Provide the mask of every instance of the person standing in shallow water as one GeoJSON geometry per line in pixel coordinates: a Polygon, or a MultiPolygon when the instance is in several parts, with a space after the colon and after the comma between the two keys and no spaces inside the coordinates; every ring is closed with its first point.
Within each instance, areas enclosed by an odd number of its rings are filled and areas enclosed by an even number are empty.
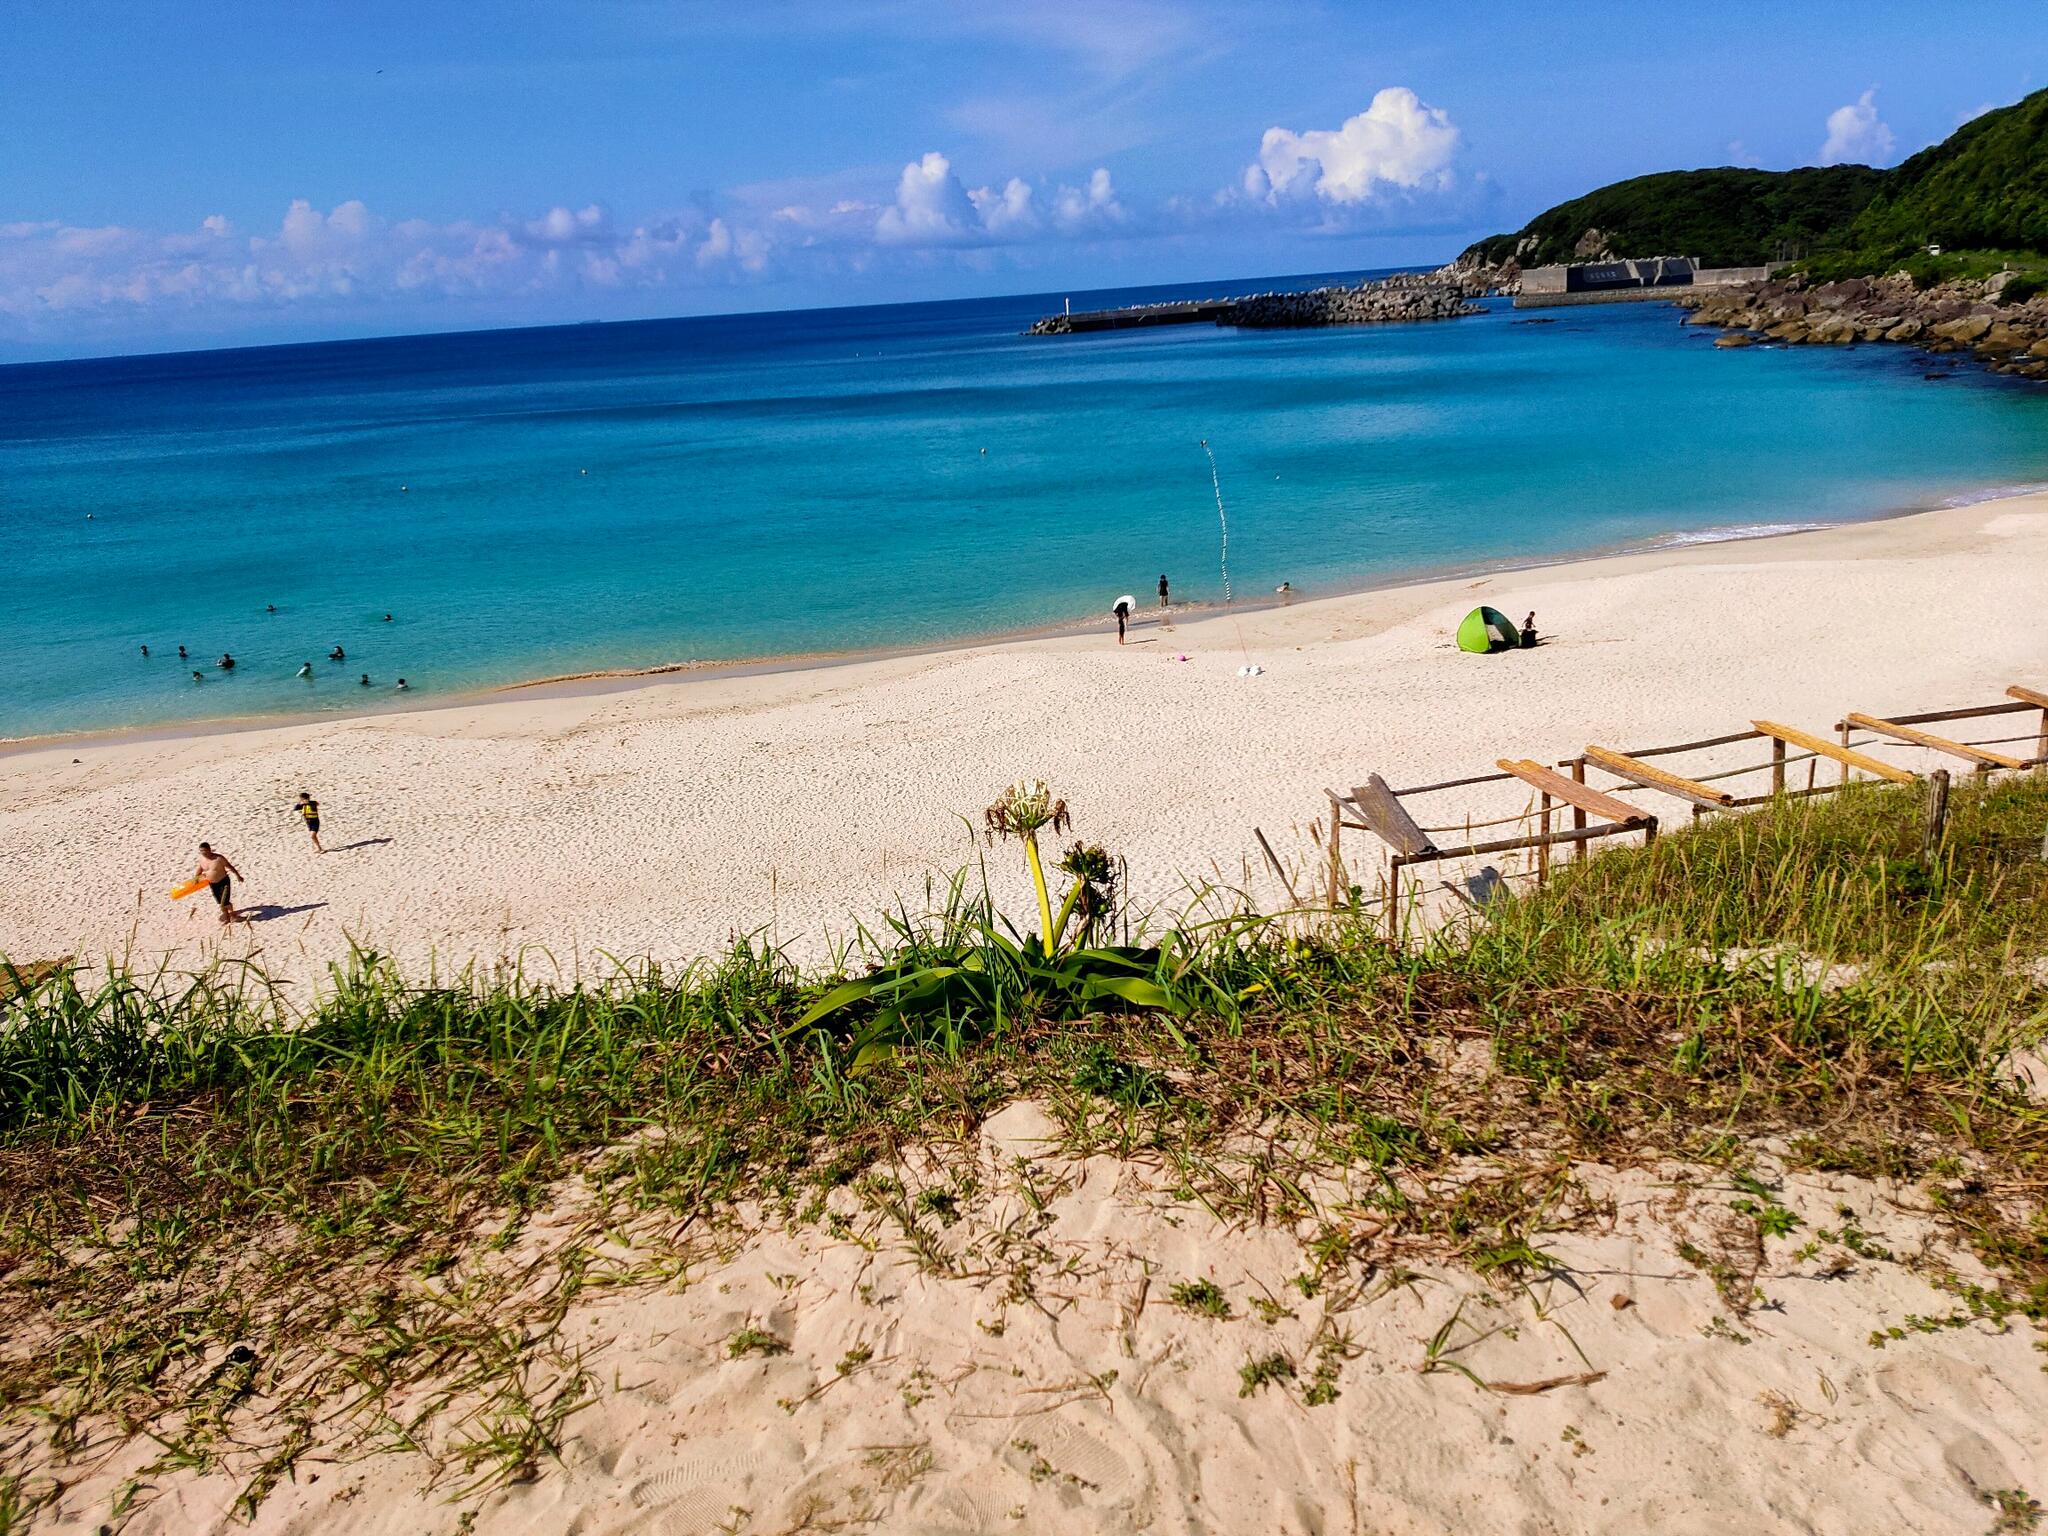
{"type": "Polygon", "coordinates": [[[1170,607],[1169,584],[1167,574],[1161,573],[1158,582],[1158,593],[1161,609],[1170,607]]]}

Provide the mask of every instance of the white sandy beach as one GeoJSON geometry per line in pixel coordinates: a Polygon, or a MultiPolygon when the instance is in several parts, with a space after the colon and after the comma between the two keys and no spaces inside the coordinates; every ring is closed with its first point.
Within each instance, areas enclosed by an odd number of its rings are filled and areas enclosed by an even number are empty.
{"type": "MultiPolygon", "coordinates": [[[[1924,1191],[1847,1177],[1785,1174],[1783,1197],[1817,1241],[1772,1245],[1754,1313],[1734,1316],[1689,1244],[1727,1238],[1728,1194],[1705,1170],[1574,1168],[1576,1216],[1542,1240],[1555,1274],[1521,1290],[1380,1243],[1363,1192],[1318,1186],[1314,1199],[1361,1252],[1372,1286],[1303,1291],[1308,1224],[1250,1227],[1206,1214],[1153,1158],[1068,1157],[1044,1111],[1027,1102],[903,1159],[901,1183],[973,1190],[935,1259],[848,1188],[833,1193],[837,1233],[741,1211],[730,1229],[686,1236],[680,1277],[579,1301],[560,1337],[599,1385],[535,1480],[464,1497],[416,1452],[338,1459],[318,1440],[247,1524],[233,1507],[247,1467],[156,1472],[124,1531],[649,1536],[837,1530],[1224,1533],[1983,1532],[2006,1500],[2048,1491],[2048,1387],[2030,1329],[1967,1317],[1931,1277],[1983,1272],[1937,1242],[1924,1191]],[[1199,1276],[1223,1288],[1228,1320],[1171,1306],[1171,1284],[1199,1276]],[[1246,1393],[1245,1366],[1282,1353],[1294,1381],[1246,1393]],[[1891,1257],[1846,1248],[1826,1230],[1848,1219],[1891,1257]],[[742,1329],[770,1335],[782,1353],[731,1355],[742,1329]]],[[[2008,683],[2048,680],[2048,495],[1836,529],[1385,591],[1112,635],[1044,639],[774,675],[703,679],[160,741],[48,744],[0,759],[0,943],[18,959],[114,954],[186,967],[217,947],[310,988],[351,942],[398,955],[415,973],[512,955],[590,972],[609,955],[689,959],[759,929],[814,961],[850,928],[976,857],[966,824],[1004,783],[1042,775],[1071,802],[1078,833],[1127,854],[1140,898],[1169,909],[1205,880],[1242,883],[1269,908],[1285,895],[1255,859],[1254,825],[1310,876],[1321,793],[1380,769],[1398,784],[1485,770],[1502,754],[1555,758],[1595,740],[1635,747],[1733,730],[1762,715],[1825,730],[1847,708],[1902,712],[1998,701],[2008,683]],[[221,935],[208,912],[165,896],[203,835],[237,859],[263,921],[221,935]],[[1456,620],[1477,600],[1538,617],[1549,644],[1484,659],[1449,646],[1456,620]],[[322,800],[332,854],[316,858],[289,813],[301,786],[322,800]]],[[[156,1451],[136,1443],[70,1472],[47,1529],[94,1532],[156,1451]]],[[[1012,913],[1026,902],[1009,853],[990,864],[1012,913]]],[[[1516,808],[1500,793],[1459,802],[1481,817],[1516,808]]]]}
{"type": "MultiPolygon", "coordinates": [[[[1171,912],[1205,881],[1245,888],[1269,910],[1287,899],[1259,858],[1252,828],[1262,827],[1306,888],[1321,866],[1308,832],[1328,786],[1347,788],[1377,769],[1398,786],[1486,770],[1502,754],[1551,759],[1596,741],[1626,749],[1740,729],[1758,715],[1825,730],[1847,709],[1902,712],[1998,701],[2007,684],[2048,681],[2048,496],[2040,494],[1785,537],[1678,549],[1310,601],[1243,615],[1139,626],[1121,649],[1110,634],[1058,637],[764,675],[664,680],[566,698],[511,694],[463,707],[156,740],[55,742],[0,756],[0,950],[19,960],[113,955],[183,968],[212,952],[255,957],[277,977],[314,984],[354,944],[397,956],[415,975],[513,956],[567,973],[609,969],[608,956],[687,960],[759,931],[811,962],[898,902],[923,909],[927,884],[975,861],[981,808],[1010,781],[1044,777],[1072,806],[1075,834],[1125,855],[1139,904],[1171,912]],[[168,900],[206,837],[246,872],[237,900],[264,920],[222,934],[205,899],[168,900]],[[1478,601],[1539,617],[1543,647],[1482,659],[1451,647],[1454,625],[1478,601]],[[328,855],[315,857],[289,806],[302,786],[323,803],[328,855]]],[[[1435,803],[1440,812],[1496,816],[1522,803],[1497,792],[1435,803]]],[[[1009,853],[990,858],[991,879],[1012,913],[1028,909],[1009,853]]],[[[1376,869],[1363,834],[1351,834],[1360,878],[1376,869]]]]}

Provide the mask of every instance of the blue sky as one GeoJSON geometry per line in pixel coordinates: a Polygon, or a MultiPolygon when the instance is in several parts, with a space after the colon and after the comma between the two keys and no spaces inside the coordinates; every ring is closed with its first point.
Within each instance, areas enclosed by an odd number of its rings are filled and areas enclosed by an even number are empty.
{"type": "Polygon", "coordinates": [[[1785,167],[1840,157],[1892,164],[1984,107],[2014,101],[2048,76],[2048,17],[2039,0],[1987,0],[1954,26],[1923,4],[1748,4],[1648,9],[1626,26],[1572,29],[1559,7],[1175,0],[847,0],[818,4],[438,0],[149,5],[8,5],[0,19],[0,360],[436,329],[1041,291],[1430,262],[1592,186],[1648,170],[1730,163],[1785,167]]]}

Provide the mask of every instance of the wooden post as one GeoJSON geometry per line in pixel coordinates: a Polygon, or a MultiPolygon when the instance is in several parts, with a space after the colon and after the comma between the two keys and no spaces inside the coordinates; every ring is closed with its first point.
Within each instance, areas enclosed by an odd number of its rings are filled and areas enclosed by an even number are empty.
{"type": "Polygon", "coordinates": [[[1400,864],[1397,857],[1389,861],[1386,891],[1387,917],[1387,936],[1390,943],[1398,945],[1400,938],[1400,864]]]}
{"type": "Polygon", "coordinates": [[[1771,773],[1771,791],[1773,795],[1783,795],[1785,788],[1786,744],[1781,740],[1773,737],[1772,742],[1771,773]]]}
{"type": "Polygon", "coordinates": [[[2048,707],[2044,707],[2038,732],[2034,755],[2036,760],[2035,774],[2040,775],[2048,775],[2048,707]]]}
{"type": "MultiPolygon", "coordinates": [[[[1851,727],[1846,717],[1840,725],[1838,735],[1840,746],[1846,750],[1850,746],[1851,734],[1851,727]]],[[[1840,764],[1838,783],[1846,785],[1849,777],[1849,765],[1844,762],[1840,764]]]]}
{"type": "Polygon", "coordinates": [[[1936,769],[1929,774],[1926,802],[1926,819],[1923,841],[1923,861],[1931,866],[1938,858],[1945,829],[1950,783],[1950,775],[1947,769],[1936,769]]]}
{"type": "Polygon", "coordinates": [[[1546,884],[1550,861],[1550,845],[1548,840],[1552,827],[1552,799],[1548,792],[1540,793],[1540,815],[1539,830],[1544,840],[1538,844],[1538,884],[1540,889],[1546,884]]]}
{"type": "MultiPolygon", "coordinates": [[[[1573,760],[1571,767],[1574,781],[1582,784],[1586,782],[1586,758],[1582,755],[1573,760]]],[[[1573,830],[1583,830],[1588,822],[1585,809],[1574,806],[1573,811],[1573,830]]],[[[1583,840],[1573,844],[1571,858],[1574,863],[1582,861],[1586,857],[1587,843],[1583,840]]]]}
{"type": "Polygon", "coordinates": [[[1342,817],[1341,803],[1333,793],[1329,796],[1330,812],[1330,827],[1327,847],[1328,859],[1328,907],[1331,912],[1335,912],[1339,905],[1339,892],[1342,875],[1342,866],[1340,845],[1342,817]]]}

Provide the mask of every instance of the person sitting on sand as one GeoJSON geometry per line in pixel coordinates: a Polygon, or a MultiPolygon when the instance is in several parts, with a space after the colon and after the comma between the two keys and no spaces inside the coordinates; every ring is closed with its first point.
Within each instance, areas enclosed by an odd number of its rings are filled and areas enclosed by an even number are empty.
{"type": "Polygon", "coordinates": [[[339,662],[345,660],[345,651],[341,645],[338,643],[328,655],[328,660],[339,662]]]}
{"type": "Polygon", "coordinates": [[[195,871],[196,877],[207,882],[210,891],[218,905],[221,924],[227,924],[242,920],[232,904],[232,878],[244,878],[241,871],[224,855],[216,852],[208,842],[202,841],[199,846],[199,857],[195,871]]]}
{"type": "Polygon", "coordinates": [[[302,790],[293,808],[294,812],[302,817],[317,853],[325,853],[320,838],[320,805],[307,791],[302,790]]]}
{"type": "Polygon", "coordinates": [[[1132,604],[1130,597],[1120,597],[1112,609],[1117,625],[1119,645],[1124,645],[1127,622],[1131,614],[1132,604]]]}
{"type": "Polygon", "coordinates": [[[1522,648],[1534,648],[1538,643],[1538,635],[1533,609],[1526,616],[1520,631],[1520,644],[1522,648]]]}
{"type": "Polygon", "coordinates": [[[303,679],[313,677],[313,670],[310,660],[303,663],[296,676],[303,679]]]}

